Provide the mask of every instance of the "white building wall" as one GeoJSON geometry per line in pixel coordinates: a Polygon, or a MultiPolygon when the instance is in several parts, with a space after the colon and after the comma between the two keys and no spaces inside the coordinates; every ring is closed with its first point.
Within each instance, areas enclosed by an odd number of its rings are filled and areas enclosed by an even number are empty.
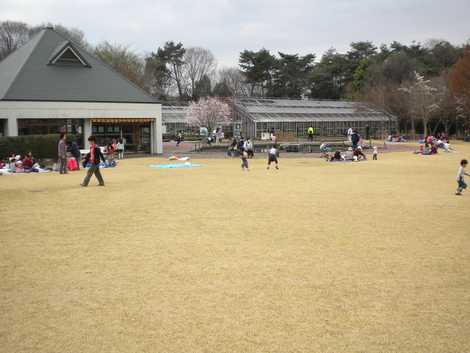
{"type": "Polygon", "coordinates": [[[18,136],[18,119],[85,119],[85,140],[88,132],[91,134],[91,125],[89,119],[104,118],[152,118],[156,121],[152,126],[152,153],[163,153],[162,140],[162,110],[160,104],[132,103],[105,103],[83,102],[42,102],[20,101],[0,101],[0,119],[8,119],[6,134],[8,136],[18,136]]]}

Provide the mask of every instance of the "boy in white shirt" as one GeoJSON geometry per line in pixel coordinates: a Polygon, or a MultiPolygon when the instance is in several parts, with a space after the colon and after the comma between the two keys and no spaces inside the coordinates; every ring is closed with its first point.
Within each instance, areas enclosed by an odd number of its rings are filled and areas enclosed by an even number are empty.
{"type": "Polygon", "coordinates": [[[457,176],[458,187],[456,191],[456,195],[462,195],[462,191],[466,189],[467,185],[464,180],[464,176],[470,176],[469,174],[465,172],[465,169],[468,163],[469,162],[465,159],[461,161],[457,176]]]}
{"type": "Polygon", "coordinates": [[[275,145],[274,145],[269,149],[268,154],[268,164],[267,168],[269,171],[271,163],[274,162],[275,164],[275,168],[278,169],[279,169],[278,165],[277,152],[275,145]]]}

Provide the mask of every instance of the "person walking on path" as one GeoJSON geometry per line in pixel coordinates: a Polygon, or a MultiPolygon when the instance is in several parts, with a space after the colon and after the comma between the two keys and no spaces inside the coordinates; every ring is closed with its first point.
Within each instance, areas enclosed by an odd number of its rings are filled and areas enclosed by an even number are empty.
{"type": "Polygon", "coordinates": [[[87,155],[85,159],[85,165],[90,163],[90,167],[88,170],[85,179],[80,186],[87,187],[93,174],[94,174],[98,181],[100,186],[105,186],[104,181],[100,171],[100,161],[106,162],[100,148],[96,143],[96,138],[93,136],[89,136],[88,140],[90,144],[90,151],[87,155]]]}
{"type": "Polygon", "coordinates": [[[67,151],[66,136],[65,132],[60,134],[60,139],[58,145],[58,152],[59,166],[59,170],[60,174],[67,174],[67,151]]]}

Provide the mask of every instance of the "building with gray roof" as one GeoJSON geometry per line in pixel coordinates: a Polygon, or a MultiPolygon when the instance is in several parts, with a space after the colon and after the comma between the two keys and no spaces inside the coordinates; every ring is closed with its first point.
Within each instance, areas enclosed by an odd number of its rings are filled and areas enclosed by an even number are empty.
{"type": "Polygon", "coordinates": [[[0,62],[0,134],[10,136],[33,134],[56,133],[63,131],[85,135],[94,134],[103,142],[112,138],[122,137],[126,139],[129,146],[135,145],[137,149],[145,149],[154,153],[162,153],[162,129],[161,106],[155,99],[98,58],[51,28],[45,28],[38,33],[27,43],[0,62]]]}
{"type": "Polygon", "coordinates": [[[235,118],[241,121],[244,136],[260,139],[274,130],[277,135],[292,138],[307,137],[307,131],[309,127],[313,127],[317,135],[324,136],[342,136],[351,127],[364,136],[368,127],[371,137],[384,137],[397,127],[397,118],[375,109],[364,103],[345,101],[324,101],[301,99],[297,100],[281,99],[235,98],[234,102],[235,118]]]}

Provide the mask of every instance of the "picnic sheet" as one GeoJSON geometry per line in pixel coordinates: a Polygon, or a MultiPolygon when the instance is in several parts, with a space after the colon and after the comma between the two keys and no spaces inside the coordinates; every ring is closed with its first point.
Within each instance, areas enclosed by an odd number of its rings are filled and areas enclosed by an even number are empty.
{"type": "Polygon", "coordinates": [[[150,168],[159,169],[187,169],[191,168],[200,167],[202,166],[198,164],[189,163],[191,162],[187,162],[185,163],[165,164],[150,164],[149,166],[150,168]]]}

